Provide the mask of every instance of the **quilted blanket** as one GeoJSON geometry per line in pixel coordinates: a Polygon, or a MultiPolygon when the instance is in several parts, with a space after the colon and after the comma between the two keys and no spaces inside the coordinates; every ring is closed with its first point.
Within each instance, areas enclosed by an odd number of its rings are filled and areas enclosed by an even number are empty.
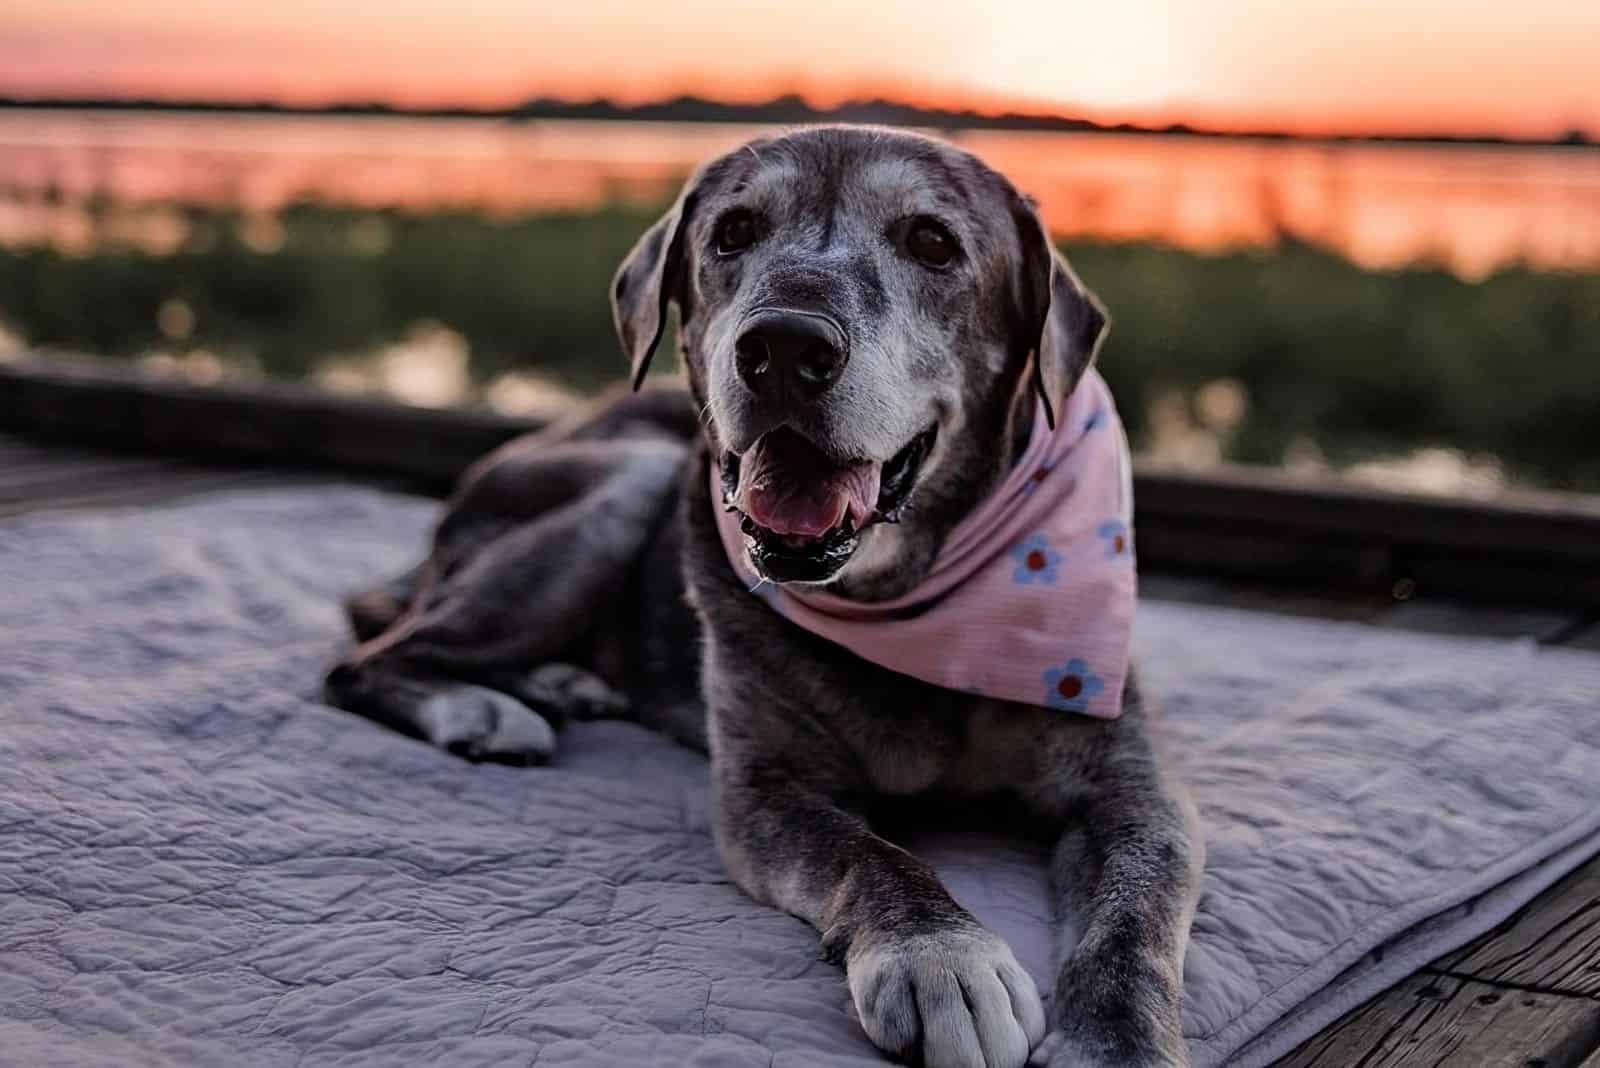
{"type": "MultiPolygon", "coordinates": [[[[882,1063],[854,1021],[844,982],[802,922],[746,900],[723,876],[709,833],[705,760],[627,723],[573,727],[552,768],[475,767],[319,703],[318,674],[341,638],[338,595],[396,571],[420,555],[435,508],[427,502],[344,487],[224,495],[159,510],[26,519],[0,526],[0,1064],[24,1066],[228,1065],[858,1066],[882,1063]]],[[[1511,643],[1454,641],[1185,606],[1144,605],[1138,645],[1207,825],[1210,860],[1188,960],[1186,1026],[1197,1066],[1266,1064],[1362,999],[1496,922],[1600,846],[1600,658],[1511,643]]],[[[958,897],[1007,937],[1042,981],[1051,958],[1041,857],[1015,842],[929,833],[913,845],[940,865],[958,897]]]]}

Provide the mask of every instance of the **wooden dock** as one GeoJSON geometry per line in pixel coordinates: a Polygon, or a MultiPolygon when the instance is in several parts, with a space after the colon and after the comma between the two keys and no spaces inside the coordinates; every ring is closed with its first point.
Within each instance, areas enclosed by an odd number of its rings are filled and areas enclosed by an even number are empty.
{"type": "MultiPolygon", "coordinates": [[[[1591,499],[1533,495],[1511,507],[1360,493],[1343,487],[1298,488],[1267,476],[1238,473],[1212,478],[1139,472],[1142,591],[1147,598],[1230,606],[1263,612],[1353,620],[1375,627],[1475,636],[1518,637],[1600,653],[1600,507],[1591,499]]],[[[78,370],[0,364],[0,522],[26,512],[139,506],[204,492],[337,479],[440,492],[463,464],[529,424],[483,414],[426,412],[339,400],[293,390],[212,392],[78,370]]],[[[1482,939],[1441,959],[1353,1012],[1280,1062],[1278,1068],[1600,1068],[1600,864],[1597,857],[1482,939]]]]}

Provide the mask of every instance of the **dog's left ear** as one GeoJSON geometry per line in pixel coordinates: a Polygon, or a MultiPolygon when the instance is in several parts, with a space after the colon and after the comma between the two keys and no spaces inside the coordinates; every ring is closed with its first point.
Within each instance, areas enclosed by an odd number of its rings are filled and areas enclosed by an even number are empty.
{"type": "Polygon", "coordinates": [[[669,305],[677,303],[681,319],[688,318],[688,283],[686,275],[685,235],[697,195],[698,179],[691,179],[671,209],[647,230],[628,254],[614,277],[612,289],[613,321],[624,351],[630,361],[633,389],[638,390],[667,325],[669,305]]]}
{"type": "Polygon", "coordinates": [[[1100,300],[1081,282],[1063,256],[1053,247],[1034,205],[1018,194],[1011,205],[1023,250],[1018,291],[1020,337],[1031,348],[1034,385],[1045,405],[1047,421],[1053,430],[1059,411],[1085,371],[1091,366],[1110,327],[1109,315],[1100,300]]]}

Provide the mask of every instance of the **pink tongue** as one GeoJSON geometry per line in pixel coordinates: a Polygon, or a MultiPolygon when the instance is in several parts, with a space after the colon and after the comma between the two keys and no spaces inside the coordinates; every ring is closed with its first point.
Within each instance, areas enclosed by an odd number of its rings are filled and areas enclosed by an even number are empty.
{"type": "Polygon", "coordinates": [[[810,538],[821,537],[848,517],[858,530],[872,514],[878,494],[881,466],[873,461],[837,466],[797,433],[782,428],[765,435],[742,459],[735,504],[757,524],[773,533],[810,538]]]}

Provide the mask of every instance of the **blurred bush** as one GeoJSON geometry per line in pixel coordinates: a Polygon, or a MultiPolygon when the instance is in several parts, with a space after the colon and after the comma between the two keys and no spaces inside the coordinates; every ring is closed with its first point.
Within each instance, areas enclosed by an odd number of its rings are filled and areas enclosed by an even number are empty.
{"type": "Polygon", "coordinates": [[[614,208],[590,213],[499,219],[468,212],[412,214],[298,205],[270,218],[194,208],[185,210],[186,238],[176,250],[164,254],[107,241],[86,255],[50,247],[0,248],[0,314],[30,343],[109,355],[134,355],[178,342],[228,355],[250,357],[275,377],[301,378],[331,355],[360,353],[403,336],[416,322],[442,322],[470,342],[473,374],[485,379],[512,368],[534,367],[588,388],[618,375],[621,365],[607,303],[611,274],[657,210],[614,208]],[[162,306],[183,307],[190,322],[179,338],[163,330],[162,306]]]}
{"type": "Polygon", "coordinates": [[[1116,323],[1100,363],[1130,423],[1148,414],[1161,391],[1177,387],[1193,398],[1206,383],[1229,378],[1243,384],[1249,409],[1225,443],[1228,459],[1279,463],[1296,442],[1309,442],[1340,463],[1436,445],[1495,455],[1515,472],[1556,487],[1600,489],[1600,275],[1510,269],[1473,284],[1436,267],[1369,272],[1324,249],[1289,242],[1272,251],[1203,256],[1149,246],[1083,246],[1068,249],[1081,274],[1111,307],[1116,323]]]}
{"type": "MultiPolygon", "coordinates": [[[[1149,437],[1164,398],[1204,410],[1207,386],[1229,382],[1222,448],[1228,459],[1278,463],[1296,447],[1308,446],[1339,462],[1439,445],[1497,456],[1513,471],[1553,486],[1600,488],[1600,435],[1590,425],[1600,412],[1600,275],[1507,270],[1475,283],[1431,267],[1369,272],[1323,249],[1290,242],[1269,250],[1207,256],[1144,244],[1078,244],[1067,249],[1082,274],[1112,308],[1117,323],[1101,361],[1136,440],[1149,437]]],[[[606,300],[611,273],[656,210],[617,206],[585,213],[500,219],[469,213],[408,214],[301,205],[269,218],[198,208],[181,208],[185,236],[175,249],[160,253],[105,239],[83,254],[44,247],[0,248],[0,316],[31,344],[120,356],[185,346],[255,361],[271,375],[301,378],[332,356],[359,353],[397,339],[419,322],[436,321],[463,336],[470,349],[470,373],[481,383],[512,369],[536,369],[580,388],[590,389],[622,373],[606,300]]]]}

